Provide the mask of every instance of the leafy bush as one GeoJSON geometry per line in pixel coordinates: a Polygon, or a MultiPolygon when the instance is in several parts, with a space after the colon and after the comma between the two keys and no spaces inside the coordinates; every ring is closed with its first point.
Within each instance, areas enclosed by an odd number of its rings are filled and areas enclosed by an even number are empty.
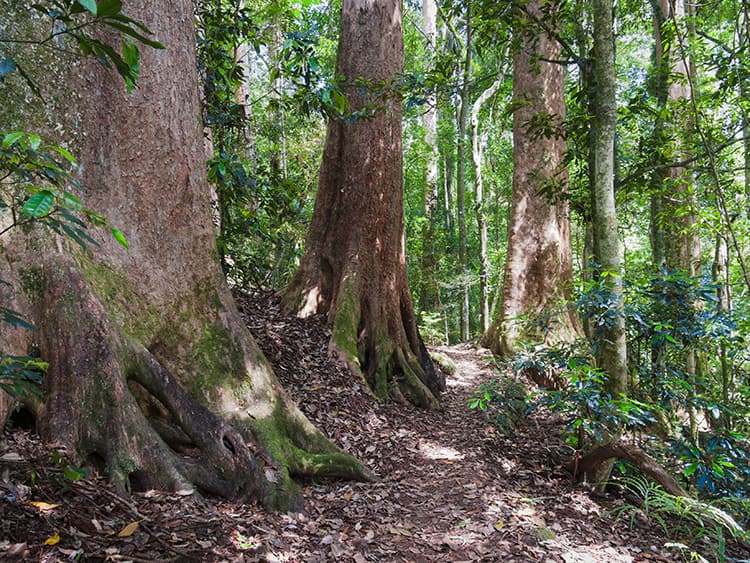
{"type": "Polygon", "coordinates": [[[469,402],[469,408],[485,411],[487,417],[500,432],[506,435],[512,434],[517,424],[528,414],[530,405],[527,390],[523,384],[512,378],[506,378],[499,380],[491,380],[478,388],[475,395],[469,402]]]}

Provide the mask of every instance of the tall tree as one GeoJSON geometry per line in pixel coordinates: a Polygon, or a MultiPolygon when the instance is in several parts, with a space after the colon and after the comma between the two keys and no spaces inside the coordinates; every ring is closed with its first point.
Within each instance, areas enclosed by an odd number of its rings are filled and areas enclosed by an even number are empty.
{"type": "MultiPolygon", "coordinates": [[[[497,353],[509,355],[516,351],[519,339],[530,337],[538,339],[571,339],[579,330],[576,315],[566,310],[556,313],[550,320],[545,332],[524,334],[522,317],[539,317],[569,296],[572,273],[572,258],[568,204],[565,198],[568,180],[563,161],[566,145],[560,129],[565,118],[564,71],[562,65],[550,61],[560,60],[561,44],[546,33],[532,36],[529,32],[528,16],[523,16],[518,26],[519,44],[514,55],[514,73],[513,156],[514,162],[511,215],[508,233],[508,244],[500,315],[483,339],[497,353]]],[[[525,5],[525,12],[541,19],[540,3],[535,0],[525,5]]],[[[552,19],[553,14],[544,14],[546,20],[552,19]]]]}
{"type": "Polygon", "coordinates": [[[435,407],[444,384],[438,377],[417,329],[406,274],[404,235],[401,119],[401,104],[397,93],[390,93],[390,87],[403,68],[401,0],[344,0],[342,8],[336,75],[343,78],[342,87],[347,94],[352,111],[372,110],[374,114],[366,118],[333,120],[329,122],[314,212],[307,240],[306,251],[299,268],[283,295],[285,306],[300,315],[327,314],[332,327],[331,348],[360,373],[378,397],[409,401],[420,406],[435,407]],[[368,85],[386,95],[368,94],[368,85]]]}
{"type": "Polygon", "coordinates": [[[482,92],[473,105],[471,112],[471,140],[475,190],[474,192],[475,210],[479,243],[479,252],[480,312],[480,326],[482,333],[487,331],[490,323],[489,302],[489,281],[488,230],[484,199],[484,183],[482,171],[482,150],[485,140],[480,137],[480,113],[482,108],[497,92],[503,82],[503,78],[498,78],[487,89],[482,92]]]}
{"type": "Polygon", "coordinates": [[[462,82],[460,90],[460,107],[457,118],[456,173],[456,198],[458,233],[458,273],[461,290],[459,330],[461,341],[467,341],[470,336],[470,276],[468,264],[468,250],[466,216],[466,197],[468,181],[467,174],[470,150],[469,126],[472,90],[471,83],[472,69],[473,37],[472,6],[470,1],[466,4],[465,23],[465,40],[462,59],[463,63],[462,82]]]}
{"type": "MultiPolygon", "coordinates": [[[[50,132],[66,131],[65,141],[81,156],[79,171],[83,200],[122,228],[131,246],[127,251],[108,238],[97,235],[99,246],[87,253],[65,239],[53,240],[42,231],[14,229],[3,243],[2,270],[5,281],[0,299],[35,325],[36,331],[2,331],[0,345],[8,353],[21,353],[33,346],[48,364],[43,398],[26,402],[44,439],[65,447],[82,462],[101,463],[113,482],[123,488],[198,489],[221,495],[260,499],[266,506],[287,506],[294,496],[293,475],[367,476],[361,465],[339,451],[315,429],[287,397],[243,323],[225,283],[217,257],[207,183],[198,94],[192,3],[188,0],[160,1],[131,0],[125,3],[125,14],[147,25],[168,47],[162,52],[142,49],[140,87],[129,97],[108,70],[90,58],[71,65],[56,49],[12,54],[26,70],[45,67],[37,82],[51,105],[30,94],[16,77],[6,77],[1,123],[14,128],[37,126],[50,132]]],[[[25,4],[4,0],[0,4],[0,25],[27,32],[27,39],[43,39],[43,19],[30,17],[25,4]]],[[[87,14],[73,15],[72,26],[87,14]]]]}
{"type": "MultiPolygon", "coordinates": [[[[422,232],[422,275],[424,279],[422,290],[420,294],[420,310],[425,311],[432,311],[440,308],[441,304],[439,281],[439,256],[437,239],[439,194],[438,183],[438,172],[437,99],[436,92],[432,91],[427,95],[422,121],[428,153],[425,174],[423,201],[425,220],[422,232]]],[[[423,0],[422,7],[423,32],[429,52],[436,48],[437,30],[437,6],[434,0],[423,0]]]]}
{"type": "Polygon", "coordinates": [[[655,94],[657,107],[653,138],[655,145],[653,153],[658,156],[651,182],[653,191],[651,225],[653,262],[658,269],[679,270],[695,276],[700,268],[700,241],[695,232],[696,217],[691,175],[685,167],[672,164],[686,159],[686,144],[681,139],[684,134],[686,118],[689,114],[686,107],[691,97],[691,82],[688,77],[687,57],[681,54],[680,43],[675,37],[677,25],[686,22],[685,3],[681,0],[655,0],[653,4],[655,49],[655,94]]]}
{"type": "Polygon", "coordinates": [[[594,258],[600,269],[599,275],[610,302],[607,318],[600,323],[593,337],[596,347],[597,364],[606,375],[607,391],[615,397],[627,390],[627,354],[625,336],[625,322],[622,293],[622,278],[617,216],[614,193],[614,154],[617,117],[615,65],[615,50],[612,0],[593,0],[594,24],[593,55],[593,108],[591,142],[593,169],[591,185],[594,258]]]}

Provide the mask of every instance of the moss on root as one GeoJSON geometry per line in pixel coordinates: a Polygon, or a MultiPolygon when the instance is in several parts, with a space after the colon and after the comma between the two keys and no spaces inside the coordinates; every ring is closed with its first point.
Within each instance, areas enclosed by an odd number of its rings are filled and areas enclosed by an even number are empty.
{"type": "Polygon", "coordinates": [[[293,480],[293,476],[304,477],[321,477],[354,479],[362,481],[372,480],[373,476],[360,462],[350,455],[343,453],[320,433],[312,432],[299,421],[292,417],[283,401],[279,400],[270,416],[263,419],[256,419],[249,423],[253,432],[275,464],[266,466],[266,477],[276,484],[275,491],[270,491],[271,496],[263,502],[276,509],[293,508],[298,501],[298,487],[293,480]]]}

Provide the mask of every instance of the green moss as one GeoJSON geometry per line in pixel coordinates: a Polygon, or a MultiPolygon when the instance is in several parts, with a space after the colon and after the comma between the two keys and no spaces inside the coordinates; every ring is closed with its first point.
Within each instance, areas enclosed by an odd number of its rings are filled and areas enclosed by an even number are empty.
{"type": "Polygon", "coordinates": [[[446,374],[450,376],[455,374],[457,370],[457,366],[449,357],[442,353],[434,351],[429,352],[430,357],[435,364],[446,374]]]}
{"type": "MultiPolygon", "coordinates": [[[[161,358],[170,358],[172,363],[167,367],[187,383],[188,391],[196,398],[207,398],[207,394],[218,389],[231,387],[237,393],[237,374],[244,371],[244,354],[241,344],[232,340],[230,333],[216,316],[216,311],[224,307],[218,288],[212,283],[203,284],[200,290],[177,298],[171,304],[161,307],[154,306],[136,291],[133,285],[125,275],[108,265],[94,265],[81,258],[81,269],[115,322],[126,334],[142,344],[161,358]]],[[[247,377],[243,385],[250,384],[247,377]]]]}
{"type": "Polygon", "coordinates": [[[148,343],[158,331],[160,326],[164,323],[163,316],[157,308],[147,303],[143,297],[137,292],[127,276],[109,265],[94,265],[86,259],[79,257],[80,269],[83,274],[118,326],[123,328],[125,332],[139,342],[148,343]]]}
{"type": "Polygon", "coordinates": [[[197,341],[191,348],[189,362],[195,369],[194,376],[190,378],[189,392],[196,397],[204,395],[206,391],[229,386],[233,388],[237,385],[236,374],[243,372],[245,368],[243,364],[244,357],[240,345],[232,340],[228,330],[222,326],[206,325],[201,330],[197,341]]]}
{"type": "Polygon", "coordinates": [[[253,432],[269,455],[278,463],[277,482],[273,484],[267,500],[274,509],[286,508],[285,503],[294,503],[299,489],[292,479],[292,475],[312,477],[342,477],[366,480],[371,477],[355,458],[341,452],[321,434],[317,433],[312,434],[297,421],[291,417],[283,401],[278,400],[270,417],[254,420],[251,425],[253,432]]]}
{"type": "Polygon", "coordinates": [[[361,372],[362,368],[360,362],[357,341],[357,334],[361,316],[360,304],[356,294],[356,289],[353,283],[344,280],[336,301],[336,311],[332,331],[332,340],[340,351],[344,353],[349,361],[361,372]]]}
{"type": "Polygon", "coordinates": [[[47,280],[41,268],[37,267],[31,267],[26,269],[21,270],[19,274],[21,288],[26,298],[32,305],[36,305],[42,301],[43,297],[47,290],[47,280]]]}

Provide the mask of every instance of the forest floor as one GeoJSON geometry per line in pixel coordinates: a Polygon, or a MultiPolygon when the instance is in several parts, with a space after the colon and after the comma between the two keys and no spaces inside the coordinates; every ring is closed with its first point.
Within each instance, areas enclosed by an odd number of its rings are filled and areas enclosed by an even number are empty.
{"type": "MultiPolygon", "coordinates": [[[[511,436],[500,435],[481,412],[468,409],[468,403],[480,383],[499,376],[489,353],[467,345],[439,348],[458,366],[442,398],[443,410],[430,412],[402,405],[378,403],[327,351],[328,333],[320,319],[299,319],[282,315],[273,296],[240,299],[242,313],[280,379],[306,415],[337,444],[363,461],[380,479],[373,483],[327,481],[302,483],[303,508],[302,512],[267,514],[253,504],[242,505],[221,500],[148,491],[124,499],[116,495],[99,475],[71,481],[77,471],[27,429],[7,428],[0,442],[0,561],[19,559],[42,561],[272,561],[276,562],[379,561],[629,562],[690,560],[689,551],[681,552],[657,525],[641,516],[631,521],[612,518],[612,509],[624,501],[615,496],[598,496],[573,482],[557,463],[563,447],[561,419],[540,411],[523,421],[511,436]]],[[[712,560],[710,543],[699,543],[694,549],[712,560]]],[[[750,560],[750,552],[737,551],[734,560],[750,560]]]]}

